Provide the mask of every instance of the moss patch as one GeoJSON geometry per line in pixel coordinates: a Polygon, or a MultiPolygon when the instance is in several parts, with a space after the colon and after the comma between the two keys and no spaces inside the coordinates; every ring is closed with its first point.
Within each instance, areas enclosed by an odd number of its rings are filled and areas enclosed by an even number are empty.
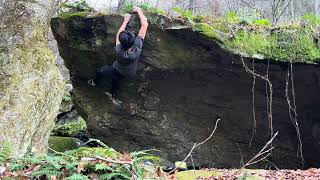
{"type": "Polygon", "coordinates": [[[90,13],[88,12],[65,12],[61,13],[57,16],[62,19],[67,19],[73,17],[85,17],[90,13]]]}
{"type": "Polygon", "coordinates": [[[295,24],[286,25],[284,26],[272,27],[261,25],[236,26],[226,31],[220,23],[216,28],[215,24],[211,25],[203,23],[201,24],[196,24],[194,30],[201,32],[207,36],[220,41],[223,48],[234,53],[249,57],[252,57],[260,59],[272,59],[280,61],[305,62],[311,62],[309,61],[318,62],[320,59],[320,50],[317,43],[318,39],[313,35],[317,33],[311,26],[302,27],[295,24]]]}
{"type": "Polygon", "coordinates": [[[97,156],[106,157],[118,158],[120,155],[120,153],[119,153],[112,148],[92,148],[82,147],[78,149],[74,152],[75,157],[76,156],[81,157],[93,157],[97,156]]]}
{"type": "Polygon", "coordinates": [[[206,170],[189,170],[191,171],[186,171],[178,172],[177,177],[180,180],[193,180],[199,178],[203,178],[218,177],[224,175],[220,172],[218,172],[206,170]]]}
{"type": "MultiPolygon", "coordinates": [[[[79,147],[80,143],[80,141],[74,138],[66,137],[61,137],[53,136],[49,138],[49,147],[54,150],[60,152],[66,152],[64,151],[75,149],[79,147]]],[[[51,152],[49,149],[49,153],[51,152]]]]}
{"type": "Polygon", "coordinates": [[[85,132],[87,127],[86,124],[85,120],[79,116],[77,116],[75,120],[70,120],[72,121],[67,122],[64,124],[57,124],[54,128],[52,132],[53,134],[58,135],[66,136],[70,136],[74,135],[78,133],[85,132]]]}
{"type": "Polygon", "coordinates": [[[213,177],[219,179],[223,179],[227,177],[224,175],[229,175],[233,174],[233,176],[236,176],[238,180],[261,180],[265,179],[262,176],[267,173],[267,170],[255,169],[244,169],[240,170],[236,169],[229,170],[225,169],[210,169],[206,170],[194,170],[178,172],[176,177],[180,180],[192,180],[201,178],[209,178],[209,179],[213,177]]]}

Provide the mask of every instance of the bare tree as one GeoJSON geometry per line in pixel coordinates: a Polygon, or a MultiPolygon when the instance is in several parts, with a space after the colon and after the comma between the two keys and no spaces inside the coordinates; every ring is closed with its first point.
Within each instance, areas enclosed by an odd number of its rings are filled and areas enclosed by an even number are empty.
{"type": "Polygon", "coordinates": [[[194,14],[195,8],[195,6],[196,0],[189,0],[188,8],[192,13],[193,14],[194,14]]]}
{"type": "Polygon", "coordinates": [[[117,12],[121,11],[121,10],[125,4],[126,2],[126,0],[119,0],[117,10],[117,12]]]}
{"type": "Polygon", "coordinates": [[[291,4],[291,1],[293,0],[272,0],[271,5],[272,21],[275,23],[277,23],[281,17],[291,4]]]}

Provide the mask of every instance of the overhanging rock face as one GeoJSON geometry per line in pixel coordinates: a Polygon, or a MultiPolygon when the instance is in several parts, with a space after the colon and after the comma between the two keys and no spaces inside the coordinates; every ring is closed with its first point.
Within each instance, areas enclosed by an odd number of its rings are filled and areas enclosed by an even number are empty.
{"type": "MultiPolygon", "coordinates": [[[[120,100],[124,102],[123,107],[114,106],[104,93],[109,88],[108,81],[101,87],[92,88],[87,85],[87,80],[93,77],[97,67],[112,63],[115,57],[114,50],[115,35],[122,22],[123,17],[116,15],[85,17],[53,18],[51,23],[54,34],[59,46],[60,53],[70,70],[72,82],[74,86],[73,98],[78,110],[87,121],[90,135],[101,140],[120,151],[154,148],[160,150],[167,162],[172,162],[183,159],[195,142],[200,142],[210,135],[218,118],[222,119],[213,137],[194,152],[193,157],[196,164],[219,167],[238,167],[242,157],[244,162],[248,160],[258,152],[270,138],[269,123],[267,113],[266,82],[256,78],[254,91],[255,95],[255,112],[257,123],[256,133],[250,148],[249,145],[253,127],[252,96],[253,76],[246,72],[239,57],[225,51],[212,39],[190,29],[181,29],[181,23],[164,17],[151,17],[148,35],[145,40],[137,78],[133,81],[125,81],[121,86],[120,100]]],[[[276,148],[268,159],[278,167],[301,167],[301,161],[296,155],[298,142],[295,129],[289,117],[287,100],[285,96],[286,80],[288,64],[270,61],[268,69],[268,60],[256,60],[254,65],[256,71],[264,75],[269,71],[269,77],[273,85],[273,124],[274,132],[278,131],[279,135],[273,144],[276,148]]],[[[319,72],[319,65],[294,64],[293,69],[297,110],[303,144],[303,151],[307,166],[319,166],[319,123],[320,113],[318,109],[320,102],[320,96],[316,95],[320,91],[319,72]]],[[[139,27],[137,18],[131,22],[130,27],[137,31],[139,27]]],[[[245,63],[251,68],[253,59],[245,59],[245,63]]]]}

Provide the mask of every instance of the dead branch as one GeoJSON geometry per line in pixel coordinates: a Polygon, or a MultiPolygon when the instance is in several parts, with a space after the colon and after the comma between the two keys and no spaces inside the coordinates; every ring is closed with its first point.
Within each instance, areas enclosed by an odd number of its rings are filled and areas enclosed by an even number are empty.
{"type": "Polygon", "coordinates": [[[278,134],[278,132],[276,132],[273,136],[257,154],[245,164],[243,165],[241,169],[245,168],[245,167],[256,163],[267,158],[270,154],[270,151],[273,151],[271,150],[275,148],[273,147],[267,148],[270,146],[271,146],[273,141],[278,134]],[[265,155],[266,154],[268,155],[265,155]]]}
{"type": "Polygon", "coordinates": [[[195,148],[198,147],[208,141],[214,134],[217,128],[218,122],[219,124],[220,119],[217,119],[214,129],[208,138],[207,138],[203,141],[199,143],[194,143],[193,147],[191,149],[188,154],[181,162],[181,163],[168,173],[170,174],[174,172],[174,171],[178,169],[179,166],[185,162],[186,162],[186,161],[191,155],[195,148]]]}
{"type": "Polygon", "coordinates": [[[94,157],[99,160],[100,160],[112,163],[119,164],[127,164],[131,165],[134,163],[131,161],[117,161],[108,159],[98,156],[94,157]]]}

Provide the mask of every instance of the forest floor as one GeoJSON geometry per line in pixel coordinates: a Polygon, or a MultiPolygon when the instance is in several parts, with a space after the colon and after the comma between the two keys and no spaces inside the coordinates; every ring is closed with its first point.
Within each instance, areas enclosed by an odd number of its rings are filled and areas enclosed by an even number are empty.
{"type": "Polygon", "coordinates": [[[212,169],[196,170],[179,172],[175,174],[168,177],[168,179],[189,180],[246,180],[301,180],[320,180],[320,169],[314,169],[302,170],[253,170],[245,169],[241,170],[237,169],[212,169]]]}

